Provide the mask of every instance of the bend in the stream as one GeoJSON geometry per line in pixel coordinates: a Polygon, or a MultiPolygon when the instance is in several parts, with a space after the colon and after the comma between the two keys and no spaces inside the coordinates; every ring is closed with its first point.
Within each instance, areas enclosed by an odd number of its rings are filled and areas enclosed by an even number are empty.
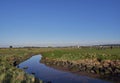
{"type": "Polygon", "coordinates": [[[40,63],[40,61],[42,57],[41,55],[37,55],[33,56],[29,59],[19,64],[19,68],[24,70],[26,72],[30,74],[32,74],[37,78],[42,80],[46,82],[55,83],[111,83],[111,82],[104,80],[93,78],[89,77],[76,74],[70,73],[71,72],[67,72],[60,70],[59,70],[49,67],[42,63],[40,63]]]}

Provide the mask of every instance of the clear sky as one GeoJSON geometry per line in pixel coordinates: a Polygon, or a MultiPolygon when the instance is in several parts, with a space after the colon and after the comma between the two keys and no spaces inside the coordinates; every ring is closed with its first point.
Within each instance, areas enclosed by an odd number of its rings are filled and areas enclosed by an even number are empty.
{"type": "Polygon", "coordinates": [[[99,44],[116,43],[120,43],[120,0],[0,0],[0,46],[19,45],[27,46],[30,45],[30,46],[34,45],[38,46],[51,45],[71,45],[76,44],[74,45],[81,44],[79,45],[99,44]]]}

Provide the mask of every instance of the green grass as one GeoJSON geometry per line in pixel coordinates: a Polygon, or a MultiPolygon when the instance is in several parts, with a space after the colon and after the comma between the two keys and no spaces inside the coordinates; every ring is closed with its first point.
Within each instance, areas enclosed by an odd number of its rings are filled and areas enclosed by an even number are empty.
{"type": "MultiPolygon", "coordinates": [[[[0,50],[0,83],[35,83],[34,76],[26,74],[25,72],[17,68],[13,67],[13,63],[16,59],[19,63],[29,58],[34,55],[50,51],[55,50],[51,48],[3,48],[1,49],[0,50]]],[[[42,83],[42,81],[39,82],[42,83]]]]}
{"type": "Polygon", "coordinates": [[[34,77],[25,73],[21,70],[14,67],[13,67],[12,63],[13,65],[14,60],[19,60],[21,62],[29,58],[33,55],[38,54],[42,54],[43,57],[46,57],[51,59],[62,60],[76,61],[81,60],[88,59],[92,59],[109,60],[120,60],[120,48],[107,49],[103,49],[99,50],[95,48],[83,48],[79,49],[75,48],[13,48],[9,49],[10,48],[6,49],[0,49],[0,83],[34,83],[32,79],[34,79],[34,77]]]}
{"type": "Polygon", "coordinates": [[[30,58],[30,57],[38,52],[38,50],[21,49],[0,49],[0,83],[35,83],[34,80],[34,76],[26,74],[25,72],[15,67],[13,67],[13,64],[14,60],[19,60],[20,62],[26,60],[24,59],[30,58]]]}
{"type": "Polygon", "coordinates": [[[73,48],[69,49],[71,48],[68,48],[64,49],[57,49],[53,51],[49,52],[46,52],[42,54],[44,57],[53,58],[51,59],[66,60],[70,60],[74,61],[84,59],[94,59],[109,60],[120,60],[120,48],[106,49],[99,50],[95,48],[85,48],[78,49],[76,48],[77,49],[73,48]]]}

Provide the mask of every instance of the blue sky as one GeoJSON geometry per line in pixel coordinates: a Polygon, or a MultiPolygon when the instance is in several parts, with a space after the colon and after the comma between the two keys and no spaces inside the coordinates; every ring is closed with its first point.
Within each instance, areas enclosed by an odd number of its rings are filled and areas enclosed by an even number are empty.
{"type": "Polygon", "coordinates": [[[99,44],[114,43],[120,43],[120,0],[0,0],[0,46],[18,45],[21,46],[32,46],[63,45],[78,45],[76,44],[83,45],[99,44]]]}

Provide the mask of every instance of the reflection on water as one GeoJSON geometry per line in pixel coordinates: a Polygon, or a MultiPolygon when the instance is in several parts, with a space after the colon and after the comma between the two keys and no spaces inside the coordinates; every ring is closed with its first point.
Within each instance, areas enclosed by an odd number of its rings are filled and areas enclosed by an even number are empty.
{"type": "Polygon", "coordinates": [[[110,82],[98,79],[92,78],[86,76],[82,76],[67,72],[62,71],[48,67],[45,65],[41,63],[40,64],[40,60],[42,56],[41,55],[38,55],[34,56],[27,60],[19,64],[19,68],[22,69],[24,69],[24,71],[30,74],[32,74],[37,78],[41,79],[41,80],[49,82],[47,81],[49,81],[53,83],[110,83],[110,82]]]}

